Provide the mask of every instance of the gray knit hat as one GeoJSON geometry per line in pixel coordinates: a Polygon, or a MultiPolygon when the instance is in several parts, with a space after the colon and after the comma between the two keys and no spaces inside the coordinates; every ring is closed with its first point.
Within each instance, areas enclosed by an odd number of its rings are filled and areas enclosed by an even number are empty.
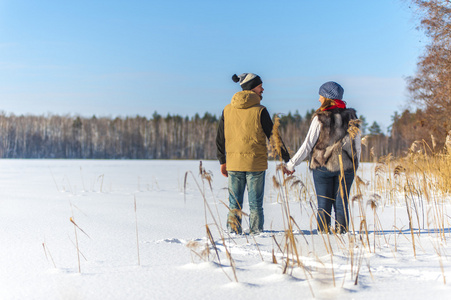
{"type": "Polygon", "coordinates": [[[235,73],[232,77],[233,82],[239,82],[243,90],[251,90],[258,86],[258,85],[262,84],[262,80],[261,80],[260,76],[257,75],[252,73],[244,73],[238,76],[235,73]]]}
{"type": "Polygon", "coordinates": [[[335,82],[331,81],[325,83],[320,87],[319,91],[319,95],[329,99],[335,99],[342,100],[343,96],[344,90],[341,85],[335,82]]]}

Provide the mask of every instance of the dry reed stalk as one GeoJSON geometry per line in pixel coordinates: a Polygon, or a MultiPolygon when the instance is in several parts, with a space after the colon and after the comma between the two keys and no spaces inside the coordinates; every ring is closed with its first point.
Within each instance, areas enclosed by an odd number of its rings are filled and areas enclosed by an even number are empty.
{"type": "MultiPolygon", "coordinates": [[[[314,222],[316,224],[316,228],[318,228],[318,233],[321,237],[325,246],[325,248],[328,254],[330,254],[333,252],[332,247],[330,243],[330,240],[328,239],[328,244],[325,237],[326,235],[329,239],[328,234],[330,232],[326,232],[326,234],[322,234],[319,230],[319,228],[328,228],[326,225],[325,220],[319,220],[318,213],[318,209],[314,209],[314,208],[311,202],[310,201],[310,205],[312,212],[312,214],[310,220],[310,231],[313,232],[313,226],[314,222]],[[319,222],[322,222],[322,227],[321,227],[319,222]]],[[[313,233],[312,235],[312,244],[314,248],[314,246],[313,233]]]]}
{"type": "MultiPolygon", "coordinates": [[[[293,233],[293,225],[292,221],[293,219],[291,216],[288,202],[288,198],[286,190],[286,185],[278,185],[281,190],[282,198],[282,203],[283,219],[285,231],[285,245],[284,249],[286,249],[286,266],[283,273],[285,273],[290,263],[290,257],[292,257],[292,260],[300,263],[299,256],[297,250],[297,245],[296,240],[293,233]]],[[[285,179],[283,183],[286,183],[285,179]]]]}
{"type": "MultiPolygon", "coordinates": [[[[217,222],[215,217],[206,198],[205,192],[204,188],[201,188],[198,182],[191,171],[186,171],[184,179],[184,200],[186,204],[186,190],[187,180],[188,174],[191,174],[194,181],[203,199],[204,207],[205,222],[206,232],[208,238],[207,242],[209,239],[217,254],[218,259],[219,261],[219,254],[216,247],[210,228],[208,225],[207,215],[207,211],[212,219],[214,224],[218,230],[228,259],[234,275],[236,282],[239,282],[236,273],[236,265],[227,246],[223,232],[224,232],[220,223],[217,222]]],[[[211,172],[206,172],[202,166],[201,162],[199,168],[202,181],[206,180],[209,184],[210,190],[213,196],[214,195],[211,183],[212,179],[211,172]]],[[[221,264],[220,265],[222,270],[227,277],[232,281],[231,279],[225,271],[221,264]]]]}
{"type": "MultiPolygon", "coordinates": [[[[310,282],[309,277],[312,277],[312,275],[307,269],[300,259],[297,250],[297,244],[293,232],[286,231],[286,242],[287,256],[286,254],[287,259],[285,264],[285,268],[283,269],[283,273],[285,274],[290,261],[289,258],[291,254],[292,259],[293,257],[292,261],[296,261],[298,266],[299,267],[303,270],[304,274],[305,277],[309,285],[310,290],[313,297],[314,297],[314,294],[313,289],[310,282]],[[294,260],[294,257],[296,257],[296,260],[294,260]]],[[[334,280],[334,287],[335,285],[335,278],[334,280]]],[[[293,221],[294,223],[294,218],[293,221]]]]}
{"type": "Polygon", "coordinates": [[[279,131],[280,122],[280,118],[277,114],[274,118],[274,122],[272,132],[272,134],[270,138],[270,151],[273,157],[274,157],[274,153],[278,155],[280,160],[282,160],[281,150],[283,146],[279,131]]]}
{"type": "MultiPolygon", "coordinates": [[[[285,250],[282,250],[281,246],[277,240],[274,234],[272,236],[273,243],[274,242],[277,247],[277,248],[282,255],[284,251],[285,250]]],[[[274,250],[274,245],[273,248],[274,250]]]]}
{"type": "MultiPolygon", "coordinates": [[[[340,175],[339,180],[339,189],[342,201],[342,203],[345,213],[345,220],[346,228],[343,229],[347,232],[349,229],[349,225],[348,214],[345,212],[350,210],[348,210],[349,196],[347,190],[347,184],[345,178],[343,163],[341,154],[339,154],[340,175]],[[344,188],[343,186],[344,183],[344,188]]],[[[341,232],[343,228],[339,228],[338,231],[341,232]]],[[[354,170],[354,175],[355,173],[355,168],[354,170]]]]}
{"type": "Polygon", "coordinates": [[[77,253],[78,263],[78,268],[80,274],[81,272],[80,255],[79,245],[78,244],[77,227],[78,227],[75,222],[74,223],[72,216],[70,219],[71,223],[73,223],[74,227],[75,238],[76,244],[77,253]]]}
{"type": "Polygon", "coordinates": [[[278,264],[276,257],[275,258],[274,247],[272,250],[272,263],[274,264],[278,264]]]}
{"type": "Polygon", "coordinates": [[[368,203],[373,211],[374,232],[373,243],[373,252],[376,253],[376,240],[377,226],[376,210],[378,206],[378,201],[380,198],[380,196],[376,194],[373,194],[372,196],[368,202],[368,203]]]}
{"type": "MultiPolygon", "coordinates": [[[[282,219],[284,228],[291,227],[290,226],[290,224],[288,220],[290,215],[288,201],[288,195],[286,190],[286,186],[279,183],[283,180],[280,180],[280,172],[279,170],[275,176],[272,177],[274,188],[278,189],[281,201],[282,215],[282,219]],[[278,175],[279,179],[276,178],[276,175],[278,175]]],[[[283,182],[287,182],[284,179],[283,182]]],[[[288,228],[288,231],[292,229],[288,228]]],[[[281,176],[284,177],[284,175],[281,176]]]]}
{"type": "Polygon", "coordinates": [[[451,155],[451,130],[449,130],[445,140],[445,150],[447,151],[448,155],[451,155]]]}
{"type": "MultiPolygon", "coordinates": [[[[69,178],[66,176],[64,177],[67,182],[67,183],[69,186],[69,192],[73,194],[74,194],[74,190],[73,192],[72,188],[69,178]]],[[[63,186],[63,190],[66,191],[64,184],[63,186]]]]}
{"type": "MultiPolygon", "coordinates": [[[[358,283],[358,281],[360,270],[362,264],[363,258],[363,251],[364,247],[360,247],[360,253],[358,259],[357,269],[356,271],[354,285],[357,285],[358,283]]],[[[360,240],[362,243],[363,246],[364,244],[364,242],[362,237],[360,234],[360,240]]],[[[359,227],[362,227],[362,223],[361,226],[359,227]]],[[[363,220],[362,221],[363,223],[363,220]]]]}
{"type": "MultiPolygon", "coordinates": [[[[273,175],[273,184],[280,192],[282,204],[283,224],[284,224],[286,241],[287,249],[287,265],[288,265],[290,251],[292,256],[295,254],[298,264],[300,264],[299,256],[297,250],[297,246],[296,239],[294,238],[292,221],[294,221],[291,215],[288,198],[289,200],[288,194],[287,183],[293,180],[294,176],[290,176],[286,178],[284,174],[282,174],[283,181],[280,179],[280,175],[282,167],[281,163],[277,168],[276,172],[279,180],[273,175]],[[281,186],[280,182],[284,182],[281,186]]],[[[283,146],[279,131],[280,119],[276,114],[275,118],[270,143],[274,152],[282,159],[281,150],[283,146]]]]}
{"type": "Polygon", "coordinates": [[[80,165],[80,172],[81,178],[83,189],[83,191],[86,191],[85,184],[84,185],[84,180],[83,175],[82,168],[80,165]]]}
{"type": "Polygon", "coordinates": [[[257,241],[256,240],[255,235],[253,234],[251,234],[251,236],[258,251],[260,256],[261,260],[264,261],[264,258],[261,252],[260,247],[257,241]]]}
{"type": "Polygon", "coordinates": [[[45,254],[47,261],[48,261],[48,256],[49,256],[50,256],[53,266],[56,268],[56,265],[50,252],[47,248],[45,244],[45,242],[42,243],[42,244],[45,254]],[[49,254],[47,257],[47,251],[48,253],[49,254]]]}
{"type": "Polygon", "coordinates": [[[332,275],[333,283],[334,287],[336,287],[335,274],[334,267],[333,258],[333,254],[330,254],[331,266],[332,275]]]}
{"type": "MultiPolygon", "coordinates": [[[[415,184],[408,179],[406,184],[408,193],[410,194],[410,198],[412,205],[413,209],[415,213],[418,226],[418,230],[422,228],[420,222],[419,208],[416,201],[414,200],[416,199],[415,195],[417,196],[418,200],[421,204],[423,207],[423,201],[421,201],[421,195],[415,184]]],[[[423,225],[424,223],[424,209],[422,209],[423,215],[423,225]]],[[[417,178],[417,182],[419,181],[417,178]]],[[[419,236],[419,231],[418,234],[419,236]]]]}
{"type": "MultiPolygon", "coordinates": [[[[359,202],[363,199],[363,198],[362,194],[357,194],[352,197],[350,202],[349,205],[350,210],[354,211],[354,208],[355,202],[359,202]]],[[[355,227],[353,218],[349,218],[351,219],[352,232],[354,233],[358,232],[357,231],[355,227]]],[[[361,177],[357,176],[356,176],[356,185],[360,184],[358,183],[361,177]]],[[[357,188],[357,190],[360,190],[360,188],[357,188]]],[[[359,203],[359,207],[360,207],[360,203],[359,203]]]]}
{"type": "MultiPolygon", "coordinates": [[[[380,158],[379,162],[383,167],[381,170],[380,176],[381,180],[380,182],[381,186],[380,191],[379,189],[380,194],[386,196],[382,199],[387,199],[389,204],[394,202],[393,189],[393,181],[391,177],[391,168],[392,162],[394,159],[393,155],[390,152],[389,154],[380,158]]],[[[383,204],[385,203],[380,203],[383,204]]]]}
{"type": "MultiPolygon", "coordinates": [[[[406,170],[405,167],[404,167],[401,165],[397,165],[394,170],[394,172],[393,170],[395,182],[406,170]]],[[[396,212],[397,210],[395,204],[394,207],[394,223],[393,227],[394,229],[397,228],[396,221],[396,212]]],[[[395,252],[397,252],[397,234],[394,235],[395,243],[395,252]]]]}
{"type": "Polygon", "coordinates": [[[433,220],[434,218],[434,225],[439,228],[439,235],[441,240],[446,240],[445,230],[444,223],[444,211],[443,207],[440,207],[440,204],[435,200],[434,199],[432,208],[433,206],[434,215],[433,220]]]}
{"type": "MultiPolygon", "coordinates": [[[[76,246],[77,247],[75,242],[73,241],[69,235],[68,236],[68,237],[70,241],[76,250],[76,246]]],[[[79,252],[82,258],[86,261],[88,261],[86,257],[80,249],[80,252],[79,252]]]]}
{"type": "MultiPolygon", "coordinates": [[[[355,140],[356,137],[361,133],[360,126],[362,122],[360,119],[352,119],[354,120],[350,120],[348,130],[351,140],[355,140]]],[[[351,149],[353,168],[355,177],[357,177],[356,168],[356,163],[354,160],[354,149],[351,145],[351,149]]],[[[352,230],[355,231],[354,223],[351,209],[349,209],[349,218],[350,216],[352,230]]],[[[343,167],[342,158],[340,154],[340,168],[342,171],[343,167]]],[[[360,140],[362,141],[361,142],[361,143],[365,144],[366,147],[365,141],[360,140]]],[[[347,195],[348,197],[347,199],[349,200],[349,195],[347,195]]],[[[349,223],[348,226],[349,228],[349,223]]]]}
{"type": "Polygon", "coordinates": [[[415,238],[412,224],[412,220],[411,209],[409,208],[409,204],[407,199],[408,199],[407,195],[406,194],[405,199],[406,206],[409,222],[409,227],[411,235],[412,240],[412,244],[413,248],[414,256],[416,258],[415,238]]]}
{"type": "Polygon", "coordinates": [[[99,181],[100,179],[100,193],[102,193],[103,187],[104,178],[104,174],[101,175],[100,174],[97,180],[99,181]]]}
{"type": "MultiPolygon", "coordinates": [[[[309,278],[310,272],[308,272],[305,266],[301,261],[297,247],[298,247],[298,243],[293,233],[295,225],[301,233],[302,232],[292,216],[290,210],[288,191],[288,186],[291,181],[291,187],[303,181],[296,180],[294,176],[285,177],[282,171],[282,164],[279,164],[276,169],[276,174],[279,178],[279,179],[275,176],[272,177],[274,187],[278,190],[281,200],[282,215],[283,225],[285,229],[284,242],[284,246],[282,250],[274,236],[274,240],[281,251],[283,257],[285,257],[283,268],[282,270],[283,274],[286,274],[290,265],[294,266],[295,262],[303,271],[305,276],[308,281],[310,290],[314,298],[313,288],[310,283],[309,278]],[[282,172],[282,178],[280,177],[282,172]]],[[[280,150],[282,145],[278,131],[278,125],[273,128],[273,136],[275,136],[275,148],[280,150]]],[[[273,255],[273,262],[276,261],[274,254],[273,255]]],[[[277,119],[274,124],[278,123],[277,119]]]]}
{"type": "Polygon", "coordinates": [[[140,259],[139,242],[138,226],[137,215],[137,209],[136,198],[136,194],[134,197],[134,204],[135,220],[136,238],[137,251],[138,265],[140,265],[140,259]]]}
{"type": "Polygon", "coordinates": [[[205,193],[202,190],[199,184],[191,171],[187,171],[185,174],[184,189],[184,200],[186,204],[186,190],[187,178],[189,174],[191,174],[194,181],[195,182],[198,189],[201,193],[202,199],[203,197],[205,212],[205,222],[207,225],[207,216],[206,212],[208,211],[208,212],[210,216],[213,220],[214,224],[218,226],[218,228],[222,228],[216,220],[214,215],[207,201],[205,193]]]}
{"type": "Polygon", "coordinates": [[[360,219],[359,230],[360,241],[361,240],[364,247],[365,243],[363,237],[362,239],[362,234],[363,230],[365,232],[367,244],[370,252],[371,252],[370,246],[369,235],[366,218],[366,211],[363,205],[362,204],[363,197],[362,186],[368,186],[369,184],[364,182],[359,176],[355,176],[356,180],[356,185],[357,195],[352,198],[352,200],[353,204],[356,200],[358,204],[360,219]]]}
{"type": "Polygon", "coordinates": [[[349,239],[348,250],[350,255],[349,260],[350,258],[351,267],[350,265],[351,273],[351,279],[354,275],[354,264],[355,254],[354,250],[356,247],[356,237],[353,233],[349,239]]]}
{"type": "Polygon", "coordinates": [[[396,258],[396,257],[395,250],[394,252],[392,248],[391,248],[389,244],[389,239],[388,241],[385,233],[383,229],[382,223],[381,223],[380,219],[376,213],[376,221],[379,226],[380,230],[380,232],[382,232],[386,245],[388,245],[389,246],[394,258],[396,258]]]}
{"type": "Polygon", "coordinates": [[[216,246],[216,244],[213,238],[213,236],[210,229],[208,225],[206,223],[205,228],[206,226],[207,237],[210,242],[212,246],[215,251],[218,261],[219,264],[221,264],[221,262],[218,250],[216,246]]]}
{"type": "MultiPolygon", "coordinates": [[[[218,260],[220,266],[224,273],[229,279],[231,282],[232,280],[231,279],[222,267],[222,265],[220,259],[219,252],[216,246],[216,244],[214,240],[208,225],[206,223],[205,227],[206,225],[207,236],[211,243],[216,253],[218,260]]],[[[225,240],[223,236],[220,237],[222,237],[223,245],[226,251],[226,254],[232,268],[232,271],[236,282],[238,282],[238,279],[236,273],[236,267],[235,262],[232,257],[226,245],[225,240]]]]}
{"type": "Polygon", "coordinates": [[[275,256],[274,242],[278,249],[279,249],[280,253],[284,253],[283,252],[279,244],[276,239],[274,234],[270,237],[272,237],[272,262],[276,264],[277,264],[277,260],[275,256]]]}
{"type": "Polygon", "coordinates": [[[432,242],[434,248],[439,258],[439,262],[442,273],[444,285],[446,285],[446,277],[445,275],[443,263],[442,256],[440,249],[440,245],[441,244],[437,243],[437,246],[432,242]]]}
{"type": "Polygon", "coordinates": [[[58,192],[60,191],[60,190],[54,176],[52,171],[50,167],[49,168],[50,172],[54,183],[58,192]]]}
{"type": "Polygon", "coordinates": [[[332,276],[334,287],[336,286],[335,279],[335,274],[333,262],[333,256],[334,254],[332,246],[330,239],[330,237],[328,233],[324,234],[321,234],[323,241],[328,252],[330,256],[331,264],[331,268],[332,276]],[[325,234],[326,238],[323,237],[325,234]],[[327,239],[327,244],[326,242],[327,239]]]}
{"type": "MultiPolygon", "coordinates": [[[[360,216],[361,222],[360,220],[359,235],[362,235],[362,231],[364,232],[370,253],[371,253],[369,237],[368,225],[367,223],[366,212],[364,207],[362,204],[362,199],[358,199],[359,208],[360,216]]],[[[358,194],[362,195],[362,193],[359,187],[358,190],[358,194]]],[[[364,246],[365,244],[365,243],[362,238],[361,240],[363,243],[364,246]]]]}

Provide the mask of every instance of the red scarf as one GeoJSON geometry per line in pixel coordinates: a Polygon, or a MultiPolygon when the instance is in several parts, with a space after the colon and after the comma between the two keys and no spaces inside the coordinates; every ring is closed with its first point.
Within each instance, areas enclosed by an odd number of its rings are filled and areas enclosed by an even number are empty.
{"type": "Polygon", "coordinates": [[[343,101],[338,99],[333,99],[333,100],[335,103],[336,104],[323,109],[324,110],[330,110],[335,108],[339,108],[346,109],[346,102],[343,101]]]}

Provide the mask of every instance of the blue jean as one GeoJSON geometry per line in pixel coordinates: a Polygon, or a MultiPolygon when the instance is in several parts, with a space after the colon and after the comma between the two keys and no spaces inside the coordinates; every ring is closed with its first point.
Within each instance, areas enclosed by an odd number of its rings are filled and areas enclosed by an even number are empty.
{"type": "Polygon", "coordinates": [[[263,212],[263,203],[265,179],[265,171],[253,172],[229,171],[228,174],[229,204],[229,211],[227,221],[227,227],[230,232],[234,232],[240,234],[242,233],[242,227],[241,223],[244,194],[247,185],[248,197],[250,212],[249,220],[250,232],[255,233],[262,232],[263,230],[264,217],[263,212]]]}
{"type": "Polygon", "coordinates": [[[318,213],[317,218],[318,226],[318,230],[322,232],[330,232],[331,214],[332,208],[334,208],[335,214],[335,231],[342,233],[348,231],[349,218],[348,209],[348,202],[350,189],[354,178],[354,170],[349,170],[344,172],[344,179],[341,180],[342,192],[340,190],[340,171],[334,172],[329,171],[324,167],[313,169],[313,175],[318,204],[318,213]]]}

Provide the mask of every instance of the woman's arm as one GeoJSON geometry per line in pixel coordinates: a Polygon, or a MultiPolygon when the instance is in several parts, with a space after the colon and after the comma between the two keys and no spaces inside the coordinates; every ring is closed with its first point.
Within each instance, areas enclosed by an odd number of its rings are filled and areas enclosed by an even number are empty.
{"type": "Polygon", "coordinates": [[[360,132],[356,135],[355,140],[355,145],[356,149],[357,157],[358,162],[360,162],[361,152],[361,132],[359,131],[360,132]]]}
{"type": "Polygon", "coordinates": [[[305,139],[303,143],[295,155],[289,161],[286,165],[287,171],[294,171],[294,167],[300,164],[311,152],[316,143],[318,139],[321,127],[321,123],[319,121],[317,116],[315,116],[312,121],[309,130],[305,139]]]}

